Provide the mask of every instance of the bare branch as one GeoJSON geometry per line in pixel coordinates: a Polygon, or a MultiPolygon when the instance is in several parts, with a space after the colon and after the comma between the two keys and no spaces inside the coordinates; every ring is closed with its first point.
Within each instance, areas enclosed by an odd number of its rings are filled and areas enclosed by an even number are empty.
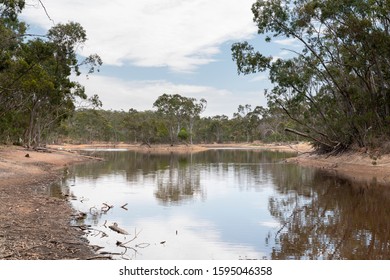
{"type": "Polygon", "coordinates": [[[45,12],[46,15],[50,21],[52,21],[53,24],[55,24],[54,20],[52,19],[48,13],[48,12],[45,6],[41,0],[38,0],[40,4],[43,8],[45,12]]]}

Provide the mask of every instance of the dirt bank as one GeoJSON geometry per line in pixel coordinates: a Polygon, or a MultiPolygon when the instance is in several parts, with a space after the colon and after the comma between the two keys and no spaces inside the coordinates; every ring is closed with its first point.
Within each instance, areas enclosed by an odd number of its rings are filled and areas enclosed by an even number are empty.
{"type": "Polygon", "coordinates": [[[8,146],[0,146],[0,259],[87,259],[95,257],[86,240],[82,238],[82,232],[69,226],[73,211],[66,198],[57,198],[49,196],[49,185],[60,178],[63,173],[62,169],[68,165],[83,162],[90,159],[77,154],[63,151],[55,151],[51,153],[28,151],[20,147],[8,146]]]}
{"type": "Polygon", "coordinates": [[[303,166],[307,166],[319,168],[326,170],[335,174],[355,181],[364,182],[375,182],[382,185],[390,185],[390,155],[374,155],[357,151],[353,151],[334,156],[318,155],[311,153],[306,153],[296,157],[288,159],[287,162],[297,163],[303,166]]]}
{"type": "Polygon", "coordinates": [[[183,152],[187,153],[192,152],[199,152],[211,149],[228,148],[262,149],[269,150],[304,153],[312,150],[311,146],[307,143],[302,142],[293,144],[286,144],[282,143],[278,144],[267,144],[259,142],[253,143],[245,143],[207,144],[187,145],[181,144],[172,146],[163,144],[147,146],[145,145],[134,144],[118,143],[98,143],[75,145],[71,144],[57,145],[50,145],[51,148],[67,151],[76,151],[86,149],[120,149],[135,150],[149,152],[183,152]]]}
{"type": "Polygon", "coordinates": [[[76,145],[72,144],[56,145],[50,145],[50,148],[59,150],[68,151],[74,151],[100,149],[121,149],[142,151],[149,152],[180,152],[187,153],[198,152],[203,151],[208,149],[200,145],[186,145],[182,144],[178,145],[172,145],[174,146],[164,144],[154,145],[149,146],[145,145],[134,144],[118,143],[93,143],[91,144],[84,144],[76,145]]]}

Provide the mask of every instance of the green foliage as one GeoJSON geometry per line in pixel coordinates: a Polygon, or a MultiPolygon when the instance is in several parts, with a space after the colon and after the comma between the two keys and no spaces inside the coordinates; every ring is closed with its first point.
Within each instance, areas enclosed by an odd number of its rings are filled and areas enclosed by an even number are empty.
{"type": "Polygon", "coordinates": [[[182,128],[178,134],[178,139],[179,137],[180,141],[187,141],[189,137],[189,135],[186,129],[184,128],[182,128]]]}
{"type": "Polygon", "coordinates": [[[276,37],[293,38],[301,45],[301,51],[296,52],[293,58],[272,60],[265,57],[246,42],[233,44],[232,55],[239,73],[248,74],[260,71],[268,71],[274,88],[266,93],[269,102],[278,107],[294,122],[294,128],[288,129],[309,138],[321,152],[338,152],[356,145],[361,147],[373,145],[373,140],[389,137],[390,129],[387,119],[390,113],[390,77],[387,65],[390,63],[390,36],[389,32],[390,22],[388,15],[390,5],[388,1],[372,1],[366,0],[350,1],[346,0],[340,1],[332,0],[328,1],[308,0],[289,1],[275,0],[263,1],[257,0],[252,7],[255,22],[259,33],[267,36],[265,44],[276,37]]]}
{"type": "Polygon", "coordinates": [[[67,118],[72,114],[76,107],[75,103],[76,99],[86,100],[94,106],[102,105],[97,96],[88,99],[83,86],[71,80],[71,75],[81,75],[80,66],[89,66],[88,74],[92,72],[103,63],[98,55],[92,55],[80,62],[76,54],[76,49],[86,41],[86,32],[80,24],[72,22],[53,26],[48,32],[44,39],[36,38],[25,39],[25,23],[19,22],[18,17],[24,6],[24,1],[0,1],[0,61],[0,140],[13,142],[21,140],[28,146],[37,146],[45,139],[49,139],[50,134],[67,118]],[[16,125],[19,129],[14,129],[10,127],[16,125]]]}
{"type": "Polygon", "coordinates": [[[166,125],[168,128],[170,139],[171,144],[176,143],[178,135],[183,124],[187,124],[189,133],[190,141],[192,145],[193,139],[193,129],[195,121],[204,110],[205,110],[207,102],[205,99],[201,99],[198,103],[195,98],[190,98],[184,97],[178,94],[173,95],[163,94],[154,102],[153,106],[157,108],[157,112],[161,115],[166,122],[166,125]]]}
{"type": "MultiPolygon", "coordinates": [[[[165,115],[158,111],[138,111],[132,108],[128,112],[87,109],[81,109],[74,112],[71,117],[64,119],[51,139],[55,141],[71,141],[77,143],[89,143],[95,141],[103,141],[136,143],[149,146],[153,144],[162,143],[172,144],[170,123],[173,117],[168,110],[165,115]]],[[[191,119],[191,111],[185,111],[180,120],[180,128],[175,136],[175,142],[198,143],[216,143],[266,141],[296,141],[301,139],[297,136],[284,133],[283,125],[291,125],[291,121],[282,114],[280,110],[275,106],[268,108],[256,107],[253,111],[249,105],[240,105],[236,114],[230,119],[226,116],[203,117],[197,116],[191,119]],[[193,124],[191,132],[191,123],[193,124]]],[[[202,104],[195,101],[191,98],[183,98],[182,100],[191,100],[197,105],[202,104]]],[[[174,122],[173,127],[175,133],[177,122],[174,122]]],[[[172,98],[182,97],[179,95],[172,98]]]]}

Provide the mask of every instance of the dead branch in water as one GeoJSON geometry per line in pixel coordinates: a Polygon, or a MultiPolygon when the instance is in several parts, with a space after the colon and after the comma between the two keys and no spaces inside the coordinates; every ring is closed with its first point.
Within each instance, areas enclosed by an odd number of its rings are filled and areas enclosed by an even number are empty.
{"type": "Polygon", "coordinates": [[[122,257],[125,253],[126,255],[127,250],[129,249],[133,250],[137,255],[138,251],[136,248],[145,248],[151,245],[148,243],[144,243],[136,244],[135,247],[127,246],[127,244],[128,244],[135,240],[142,231],[142,230],[138,232],[137,231],[135,228],[134,236],[132,239],[126,242],[117,241],[116,244],[119,247],[121,247],[125,249],[126,250],[122,253],[122,257]]]}
{"type": "Polygon", "coordinates": [[[142,248],[140,249],[146,248],[150,246],[150,243],[138,243],[140,244],[136,244],[135,247],[138,248],[142,248]]]}
{"type": "Polygon", "coordinates": [[[83,230],[87,230],[91,229],[91,225],[87,225],[83,224],[85,225],[74,225],[70,227],[80,228],[78,229],[85,231],[83,230]]]}
{"type": "Polygon", "coordinates": [[[121,206],[121,208],[127,211],[128,211],[128,208],[125,207],[129,204],[127,203],[125,203],[125,204],[121,206]]]}
{"type": "Polygon", "coordinates": [[[93,236],[99,236],[97,235],[101,234],[101,238],[108,237],[109,235],[103,231],[96,229],[92,229],[94,228],[90,229],[93,230],[97,232],[96,234],[92,235],[93,236]]]}
{"type": "Polygon", "coordinates": [[[101,211],[104,213],[106,213],[115,206],[111,205],[109,205],[105,203],[104,202],[102,208],[101,206],[101,211]]]}
{"type": "Polygon", "coordinates": [[[142,231],[141,229],[137,234],[136,228],[135,230],[134,237],[130,240],[124,243],[121,244],[124,245],[125,245],[135,240],[142,231]]]}
{"type": "Polygon", "coordinates": [[[86,213],[79,211],[79,212],[73,215],[75,219],[75,220],[79,221],[83,220],[87,217],[87,213],[86,213]]]}
{"type": "Polygon", "coordinates": [[[106,256],[102,255],[100,256],[96,256],[89,258],[85,259],[88,260],[112,260],[112,257],[110,256],[106,256]]]}
{"type": "Polygon", "coordinates": [[[117,223],[113,223],[113,225],[110,225],[109,228],[114,231],[121,234],[125,235],[129,235],[129,233],[123,229],[117,226],[119,225],[117,223]]]}

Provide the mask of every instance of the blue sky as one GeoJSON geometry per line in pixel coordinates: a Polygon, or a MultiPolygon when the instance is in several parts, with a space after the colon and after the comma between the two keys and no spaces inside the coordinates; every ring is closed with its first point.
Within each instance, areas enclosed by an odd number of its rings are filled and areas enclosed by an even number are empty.
{"type": "Polygon", "coordinates": [[[85,87],[89,95],[98,94],[102,100],[104,109],[125,110],[132,108],[139,110],[150,110],[154,101],[163,93],[181,95],[198,99],[205,98],[208,103],[204,116],[211,116],[225,114],[230,118],[240,105],[250,104],[253,108],[258,105],[267,106],[263,90],[272,87],[264,73],[245,76],[237,74],[236,66],[232,60],[230,48],[233,43],[246,40],[257,46],[265,53],[278,57],[289,55],[283,48],[293,48],[294,42],[290,40],[277,40],[270,44],[266,43],[257,35],[257,31],[252,19],[251,6],[255,0],[116,0],[108,1],[98,0],[94,1],[70,0],[42,0],[52,21],[46,15],[38,0],[27,0],[27,5],[21,17],[30,25],[31,30],[44,32],[55,23],[65,23],[69,21],[79,22],[87,31],[88,41],[79,51],[80,56],[96,53],[100,55],[104,64],[100,72],[92,75],[87,79],[85,75],[77,78],[85,87]]]}

